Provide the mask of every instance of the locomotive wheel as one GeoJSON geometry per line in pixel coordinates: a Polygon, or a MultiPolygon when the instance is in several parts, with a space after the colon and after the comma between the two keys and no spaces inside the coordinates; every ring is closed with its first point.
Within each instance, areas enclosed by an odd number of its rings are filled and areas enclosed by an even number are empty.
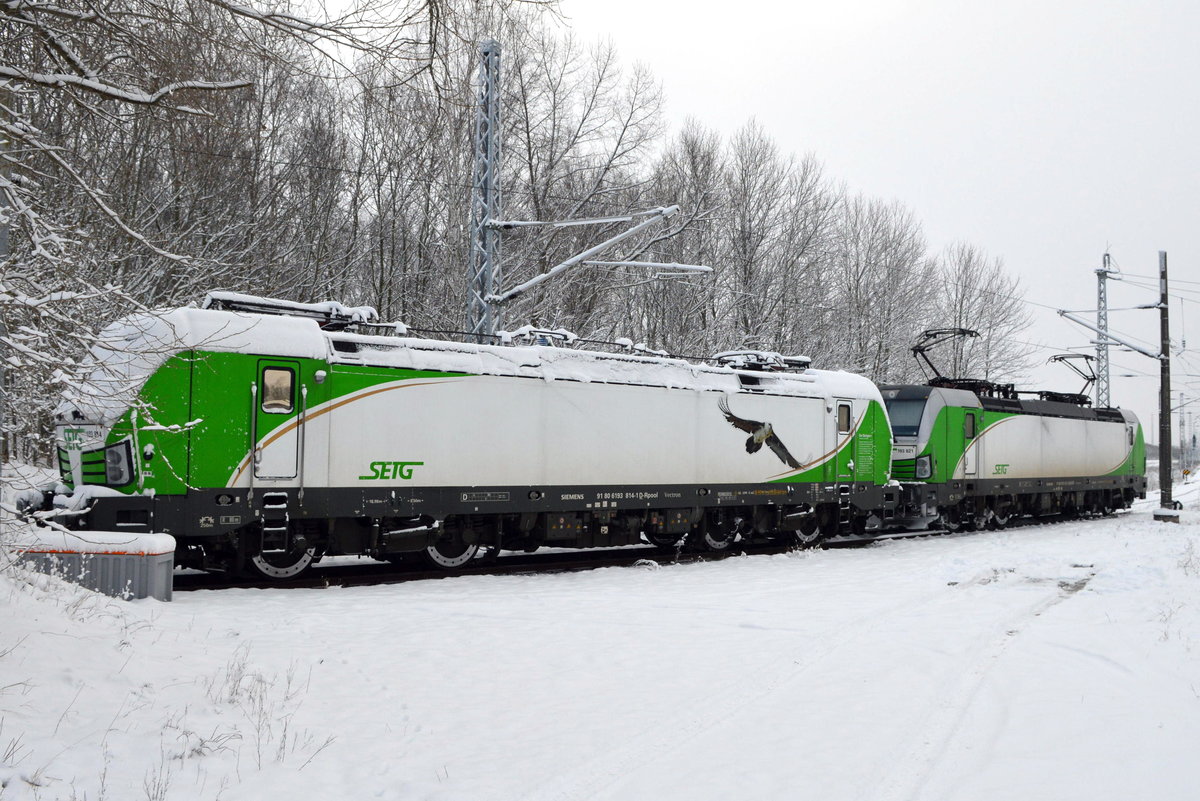
{"type": "Polygon", "coordinates": [[[704,547],[711,551],[723,551],[729,548],[734,542],[736,538],[736,531],[727,529],[717,528],[719,529],[706,531],[700,539],[704,547]]]}
{"type": "Polygon", "coordinates": [[[1012,515],[1011,507],[1004,507],[999,510],[995,511],[991,519],[991,524],[993,528],[998,530],[1006,528],[1011,519],[1012,515]]]}
{"type": "Polygon", "coordinates": [[[751,530],[747,520],[740,517],[734,517],[726,520],[706,520],[700,524],[689,540],[694,542],[702,548],[712,551],[724,551],[734,544],[739,535],[745,535],[751,530]]]}
{"type": "Polygon", "coordinates": [[[827,504],[818,507],[816,512],[819,535],[822,540],[838,536],[841,532],[841,511],[837,505],[827,504]]]}
{"type": "Polygon", "coordinates": [[[433,566],[440,569],[451,570],[458,569],[469,563],[477,555],[480,546],[476,544],[469,544],[463,541],[460,535],[444,538],[426,548],[423,553],[427,561],[433,566]]]}
{"type": "Polygon", "coordinates": [[[818,546],[824,540],[824,534],[818,524],[817,516],[813,514],[801,521],[799,528],[793,534],[795,544],[801,548],[813,548],[818,546]]]}
{"type": "Polygon", "coordinates": [[[963,527],[958,508],[951,508],[945,510],[940,518],[940,526],[949,532],[957,532],[963,527]]]}
{"type": "Polygon", "coordinates": [[[679,545],[681,540],[681,535],[677,534],[655,533],[642,532],[649,543],[661,549],[674,551],[679,545]]]}
{"type": "Polygon", "coordinates": [[[1099,514],[1106,517],[1114,515],[1114,504],[1110,494],[1106,492],[1102,494],[1099,506],[1099,514]]]}
{"type": "Polygon", "coordinates": [[[315,548],[310,547],[284,551],[262,552],[249,558],[247,564],[251,571],[264,578],[276,580],[285,580],[297,578],[309,569],[314,562],[315,548]]]}

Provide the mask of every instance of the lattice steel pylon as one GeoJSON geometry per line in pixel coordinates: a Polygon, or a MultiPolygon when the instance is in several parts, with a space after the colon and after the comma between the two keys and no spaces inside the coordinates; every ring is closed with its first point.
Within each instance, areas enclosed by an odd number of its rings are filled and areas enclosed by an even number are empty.
{"type": "Polygon", "coordinates": [[[474,136],[474,168],[471,210],[471,257],[467,268],[468,294],[466,330],[475,336],[476,341],[482,342],[500,326],[500,308],[487,299],[499,290],[502,276],[500,265],[500,231],[489,223],[500,218],[500,44],[494,40],[486,40],[479,43],[477,79],[477,109],[474,136]]]}
{"type": "Polygon", "coordinates": [[[1095,403],[1097,408],[1107,408],[1111,406],[1110,397],[1110,377],[1108,327],[1108,307],[1106,282],[1109,275],[1114,275],[1115,271],[1110,269],[1111,261],[1109,253],[1103,255],[1103,266],[1095,271],[1098,277],[1097,328],[1100,335],[1096,342],[1096,364],[1095,403]]]}

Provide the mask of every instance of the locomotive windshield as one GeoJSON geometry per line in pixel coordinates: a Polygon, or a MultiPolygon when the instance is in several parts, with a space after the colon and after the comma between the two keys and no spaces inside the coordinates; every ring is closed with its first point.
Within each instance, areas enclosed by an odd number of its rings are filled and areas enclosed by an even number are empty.
{"type": "Polygon", "coordinates": [[[889,399],[885,400],[887,410],[891,423],[893,436],[917,436],[927,398],[918,399],[889,399]]]}

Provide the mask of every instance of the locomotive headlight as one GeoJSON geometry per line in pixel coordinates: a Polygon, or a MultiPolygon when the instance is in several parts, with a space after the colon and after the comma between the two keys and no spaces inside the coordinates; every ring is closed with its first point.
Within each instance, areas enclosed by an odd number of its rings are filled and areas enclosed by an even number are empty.
{"type": "Polygon", "coordinates": [[[131,462],[129,446],[127,442],[123,442],[105,449],[105,475],[107,484],[113,486],[120,486],[130,483],[131,477],[130,462],[131,462]]]}
{"type": "Polygon", "coordinates": [[[925,455],[916,459],[915,464],[915,478],[920,479],[929,479],[932,475],[932,455],[925,455]]]}

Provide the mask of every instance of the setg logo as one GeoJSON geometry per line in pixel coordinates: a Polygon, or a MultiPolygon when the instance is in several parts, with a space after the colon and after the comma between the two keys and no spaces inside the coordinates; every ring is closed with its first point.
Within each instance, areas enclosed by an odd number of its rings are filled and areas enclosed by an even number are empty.
{"type": "Polygon", "coordinates": [[[994,471],[993,475],[1006,475],[1008,471],[1009,465],[1007,464],[995,464],[994,471]]]}
{"type": "Polygon", "coordinates": [[[423,466],[425,462],[417,461],[374,461],[369,464],[370,473],[366,475],[361,475],[357,478],[362,481],[399,479],[408,480],[412,478],[414,467],[423,466]]]}
{"type": "Polygon", "coordinates": [[[63,430],[64,448],[69,451],[78,450],[82,450],[84,443],[84,430],[77,428],[68,428],[63,430]]]}

